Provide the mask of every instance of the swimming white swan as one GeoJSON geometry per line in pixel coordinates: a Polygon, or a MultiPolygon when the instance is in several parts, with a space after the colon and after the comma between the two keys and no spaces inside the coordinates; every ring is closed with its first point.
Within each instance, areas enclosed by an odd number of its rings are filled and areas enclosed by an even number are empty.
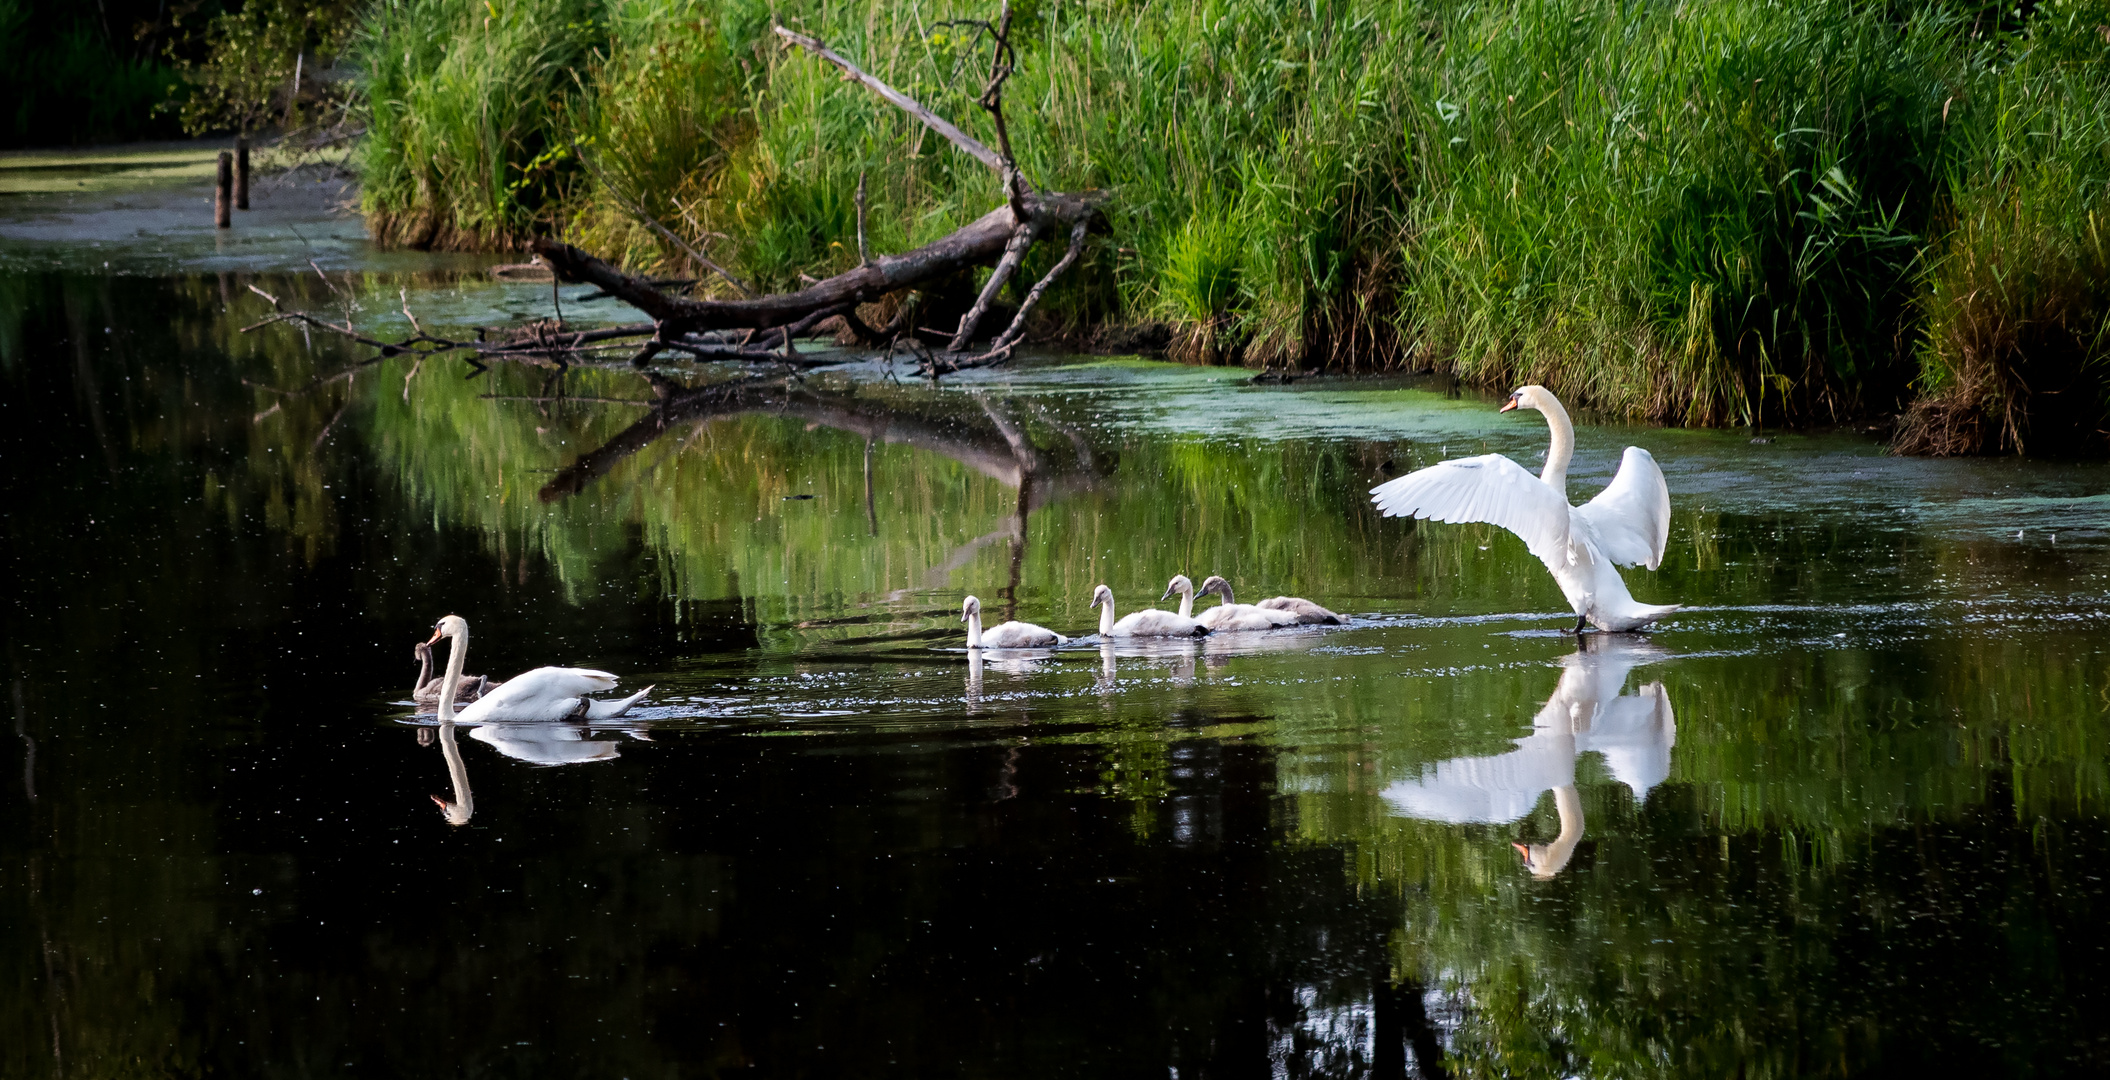
{"type": "Polygon", "coordinates": [[[1002,649],[1050,647],[1068,642],[1067,637],[1037,625],[1015,621],[1008,621],[986,630],[982,627],[980,600],[971,594],[964,599],[961,620],[967,623],[967,648],[972,649],[1002,649]]]}
{"type": "MultiPolygon", "coordinates": [[[[431,642],[419,642],[414,647],[414,655],[420,664],[420,670],[414,681],[412,701],[417,704],[437,704],[443,679],[431,677],[431,642]]],[[[455,699],[459,704],[475,701],[490,689],[502,684],[492,682],[487,676],[463,674],[455,699]]]]}
{"type": "Polygon", "coordinates": [[[611,701],[593,700],[586,694],[615,688],[616,676],[592,669],[541,667],[507,680],[457,714],[454,709],[468,646],[468,630],[465,620],[450,614],[439,621],[428,644],[447,636],[451,641],[448,664],[439,699],[439,715],[442,722],[538,721],[547,722],[570,719],[611,719],[622,715],[650,692],[651,686],[627,698],[611,701]]]}
{"type": "MultiPolygon", "coordinates": [[[[1253,606],[1262,609],[1288,612],[1296,616],[1298,624],[1315,625],[1346,625],[1349,619],[1302,597],[1276,596],[1259,602],[1253,606]]],[[[1226,591],[1226,604],[1230,600],[1226,591]]]]}
{"type": "Polygon", "coordinates": [[[1537,478],[1503,455],[1491,454],[1442,462],[1370,489],[1384,516],[1408,516],[1446,522],[1486,522],[1517,534],[1552,573],[1577,614],[1577,633],[1588,623],[1608,632],[1642,629],[1680,607],[1639,604],[1631,595],[1615,565],[1659,566],[1664,552],[1670,517],[1668,489],[1660,469],[1646,449],[1627,447],[1618,473],[1604,491],[1582,507],[1568,504],[1565,475],[1574,450],[1574,428],[1559,400],[1543,387],[1531,385],[1515,390],[1499,411],[1528,408],[1543,412],[1551,430],[1551,443],[1541,475],[1537,478]]]}
{"type": "Polygon", "coordinates": [[[1205,594],[1216,592],[1223,596],[1224,603],[1203,611],[1197,618],[1193,614],[1193,604],[1197,591],[1188,577],[1182,574],[1174,576],[1168,584],[1165,599],[1177,593],[1181,596],[1179,614],[1183,617],[1192,617],[1211,630],[1229,632],[1272,629],[1296,624],[1299,620],[1293,613],[1263,610],[1254,605],[1237,605],[1230,598],[1229,588],[1222,578],[1215,576],[1206,579],[1200,593],[1205,594]]]}
{"type": "Polygon", "coordinates": [[[1091,605],[1101,609],[1099,632],[1100,637],[1196,637],[1209,634],[1209,628],[1189,617],[1156,609],[1144,609],[1117,620],[1113,598],[1108,585],[1096,586],[1091,605]]]}
{"type": "MultiPolygon", "coordinates": [[[[1293,624],[1328,625],[1346,625],[1347,618],[1306,599],[1286,596],[1277,596],[1249,606],[1260,610],[1286,612],[1295,616],[1293,624]]],[[[1166,598],[1178,591],[1182,596],[1180,614],[1191,615],[1195,590],[1186,575],[1176,575],[1168,586],[1166,598]]],[[[1221,577],[1212,575],[1200,590],[1203,594],[1218,590],[1225,603],[1216,610],[1234,603],[1228,582],[1221,577]],[[1207,582],[1215,582],[1221,585],[1220,590],[1212,589],[1207,582]]],[[[1209,613],[1205,612],[1201,620],[1210,623],[1209,613]]],[[[1289,625],[1293,623],[1279,623],[1275,625],[1289,625]]],[[[1222,630],[1230,627],[1215,627],[1222,630]]]]}

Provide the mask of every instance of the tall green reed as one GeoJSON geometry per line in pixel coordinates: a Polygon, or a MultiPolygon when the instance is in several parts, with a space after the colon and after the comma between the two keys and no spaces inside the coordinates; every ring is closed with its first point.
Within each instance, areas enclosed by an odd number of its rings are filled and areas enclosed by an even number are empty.
{"type": "Polygon", "coordinates": [[[1932,453],[2011,451],[2102,452],[2110,441],[2110,192],[2110,2],[2061,0],[2047,4],[2014,43],[2015,57],[2003,70],[1983,74],[1954,101],[1962,148],[1946,179],[1947,201],[1921,296],[1920,399],[1908,414],[1897,445],[1906,451],[1932,453]]]}
{"type": "Polygon", "coordinates": [[[377,239],[412,246],[476,247],[502,244],[523,232],[562,194],[560,119],[572,87],[572,72],[607,35],[603,8],[592,0],[513,0],[466,3],[461,0],[383,0],[372,7],[351,48],[364,72],[369,128],[358,154],[364,212],[377,239]]]}

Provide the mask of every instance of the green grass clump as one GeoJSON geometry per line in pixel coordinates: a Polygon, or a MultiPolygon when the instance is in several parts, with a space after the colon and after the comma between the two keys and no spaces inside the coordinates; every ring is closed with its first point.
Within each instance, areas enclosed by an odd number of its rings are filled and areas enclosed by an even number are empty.
{"type": "Polygon", "coordinates": [[[573,199],[573,240],[626,263],[649,264],[684,256],[639,217],[641,213],[702,241],[698,207],[710,196],[709,181],[750,134],[742,112],[744,82],[721,30],[701,6],[688,0],[620,0],[608,6],[608,42],[590,61],[567,121],[585,167],[573,199]]]}
{"type": "MultiPolygon", "coordinates": [[[[1015,4],[1019,68],[1006,93],[1014,145],[1030,178],[1052,189],[1111,188],[1110,237],[1041,309],[1048,329],[1161,320],[1184,357],[1354,369],[1437,368],[1486,385],[1542,382],[1575,401],[1633,417],[1705,425],[1824,421],[1897,410],[1912,398],[2013,401],[2041,413],[2051,395],[1945,390],[1987,384],[1969,355],[2039,356],[2071,382],[2099,385],[2090,345],[1982,344],[1986,327],[2063,325],[2074,342],[2096,342],[2102,279],[2084,228],[2100,199],[2109,58],[2103,0],[2045,4],[2028,17],[1942,3],[1736,0],[1712,3],[1205,0],[1195,5],[1015,4]]],[[[867,176],[873,250],[898,250],[942,236],[999,203],[995,177],[880,100],[766,33],[772,17],[820,35],[845,56],[987,139],[987,120],[974,104],[987,64],[986,46],[948,19],[991,15],[988,3],[930,0],[883,6],[812,0],[768,11],[745,0],[517,0],[493,18],[434,0],[405,0],[368,20],[371,63],[425,55],[416,78],[375,75],[370,213],[475,239],[548,226],[643,268],[683,269],[686,257],[638,220],[647,213],[765,289],[854,265],[856,182],[867,176]],[[495,43],[534,23],[533,48],[495,43]]]]}
{"type": "Polygon", "coordinates": [[[1898,445],[1904,451],[1941,454],[2038,451],[2102,453],[2110,440],[2110,235],[2110,111],[2110,3],[2061,1],[2044,5],[2025,40],[2029,47],[2000,78],[1987,78],[1961,105],[1964,149],[1948,181],[1948,204],[1926,276],[1920,349],[1922,397],[1907,415],[1898,445]]]}
{"type": "Polygon", "coordinates": [[[567,149],[559,126],[572,86],[572,72],[607,35],[603,9],[591,0],[518,0],[469,3],[462,0],[384,0],[372,7],[352,47],[365,74],[369,129],[358,154],[363,210],[376,240],[416,247],[472,247],[504,244],[524,231],[562,192],[558,171],[547,166],[567,149]]]}

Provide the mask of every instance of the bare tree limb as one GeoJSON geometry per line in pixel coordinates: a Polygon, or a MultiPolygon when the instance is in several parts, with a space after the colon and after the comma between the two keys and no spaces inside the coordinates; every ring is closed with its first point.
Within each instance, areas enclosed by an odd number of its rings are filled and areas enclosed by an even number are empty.
{"type": "Polygon", "coordinates": [[[1025,255],[1037,238],[1040,231],[1037,223],[1029,222],[1018,229],[1007,244],[1003,255],[991,274],[970,310],[962,317],[955,335],[948,346],[948,352],[963,351],[971,341],[980,321],[1004,285],[1022,262],[1025,255]]]}
{"type": "Polygon", "coordinates": [[[861,170],[855,197],[857,238],[860,268],[871,264],[867,243],[866,214],[867,209],[866,188],[867,173],[861,170]]]}
{"type": "Polygon", "coordinates": [[[1054,282],[1074,265],[1080,256],[1088,233],[1089,220],[1079,220],[1073,227],[1066,253],[1034,286],[1023,300],[1010,325],[995,343],[994,348],[1006,348],[1017,342],[1023,335],[1028,316],[1054,282]]]}
{"type": "Polygon", "coordinates": [[[675,245],[697,264],[715,273],[729,283],[744,297],[754,297],[754,292],[731,273],[702,254],[658,221],[641,206],[631,200],[582,154],[579,159],[593,172],[604,188],[629,210],[642,222],[675,245]]]}
{"type": "Polygon", "coordinates": [[[698,300],[668,295],[571,245],[545,238],[534,240],[534,250],[568,280],[594,285],[660,322],[669,337],[693,331],[750,328],[767,329],[795,322],[815,310],[875,301],[884,295],[998,259],[1018,225],[1009,206],[999,208],[948,236],[904,255],[877,257],[871,264],[839,274],[796,292],[763,296],[748,300],[698,300]]]}
{"type": "Polygon", "coordinates": [[[1028,316],[1054,282],[1075,264],[1081,254],[1088,231],[1089,221],[1081,219],[1072,229],[1069,245],[1064,255],[1029,291],[1009,326],[993,343],[988,351],[978,356],[954,360],[940,361],[933,357],[926,361],[923,372],[933,378],[941,374],[1002,363],[1012,357],[1023,334],[1028,316]]]}
{"type": "Polygon", "coordinates": [[[943,26],[971,26],[988,35],[994,43],[989,74],[977,103],[991,116],[998,138],[998,151],[1006,200],[1022,220],[1028,215],[1023,201],[1034,192],[1018,165],[1010,143],[1002,106],[1003,87],[1015,69],[1017,57],[1008,40],[1012,12],[1009,0],[1004,0],[996,23],[977,19],[950,19],[936,24],[943,26]]]}
{"type": "Polygon", "coordinates": [[[847,81],[859,82],[945,138],[959,148],[1000,174],[1005,171],[1006,163],[998,154],[906,95],[894,89],[835,52],[818,39],[779,25],[773,28],[777,35],[843,70],[847,81]]]}

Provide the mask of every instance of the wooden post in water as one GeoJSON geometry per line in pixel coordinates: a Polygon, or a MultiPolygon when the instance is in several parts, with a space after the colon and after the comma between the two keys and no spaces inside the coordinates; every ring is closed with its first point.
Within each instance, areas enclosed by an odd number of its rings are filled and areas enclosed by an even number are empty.
{"type": "Polygon", "coordinates": [[[249,192],[250,164],[250,149],[248,140],[245,134],[237,137],[235,156],[235,175],[234,188],[236,209],[246,211],[250,209],[249,192]]]}
{"type": "Polygon", "coordinates": [[[233,164],[233,154],[224,150],[219,152],[215,193],[215,223],[217,228],[224,229],[231,227],[232,190],[234,169],[233,164]]]}

